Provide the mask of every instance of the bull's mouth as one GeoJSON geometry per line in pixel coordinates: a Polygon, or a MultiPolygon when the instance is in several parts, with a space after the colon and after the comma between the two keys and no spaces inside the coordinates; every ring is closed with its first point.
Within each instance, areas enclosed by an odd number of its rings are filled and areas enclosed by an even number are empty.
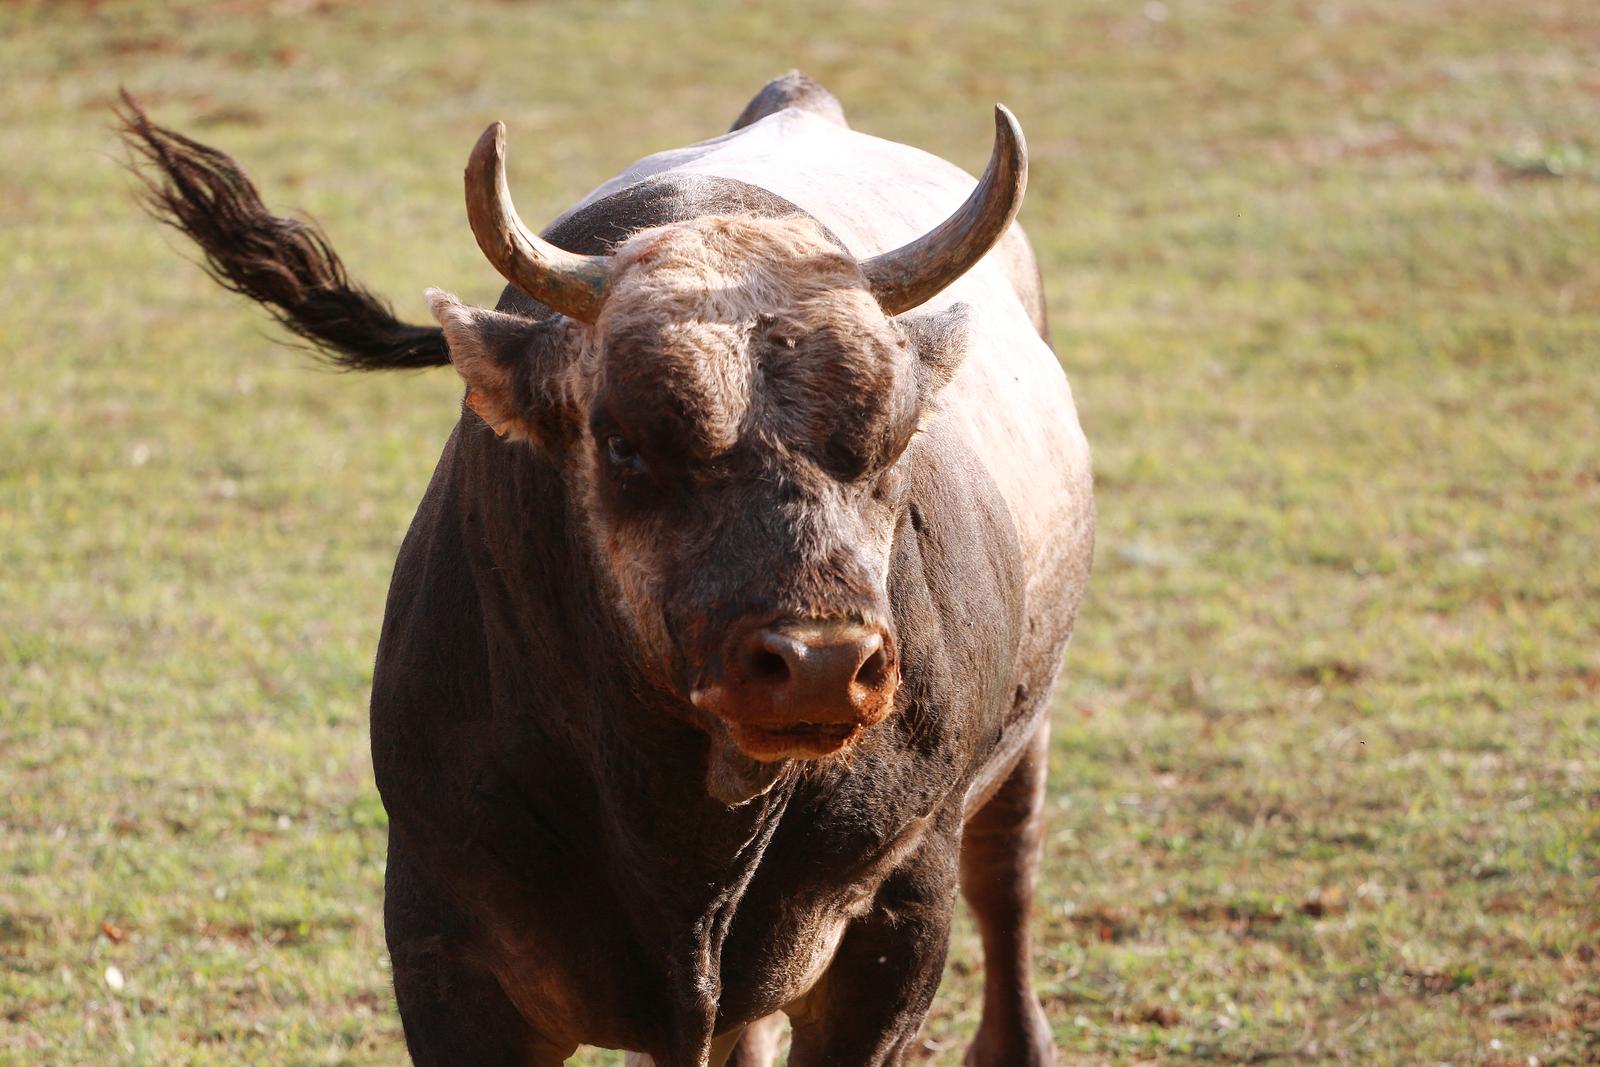
{"type": "Polygon", "coordinates": [[[789,758],[821,758],[835,754],[847,747],[862,732],[863,724],[855,722],[831,723],[800,722],[779,724],[745,723],[728,723],[732,739],[739,749],[752,758],[763,762],[789,758]]]}
{"type": "Polygon", "coordinates": [[[718,780],[746,782],[765,778],[748,768],[734,775],[730,769],[743,762],[766,767],[788,761],[820,760],[842,752],[890,713],[900,677],[892,634],[885,626],[848,617],[816,618],[745,619],[730,626],[715,650],[707,654],[688,696],[713,740],[713,763],[720,769],[712,776],[718,780]]]}
{"type": "Polygon", "coordinates": [[[704,725],[711,739],[706,784],[709,795],[727,805],[741,805],[765,794],[797,763],[831,756],[848,748],[866,728],[865,724],[843,723],[741,723],[712,716],[704,725]]]}

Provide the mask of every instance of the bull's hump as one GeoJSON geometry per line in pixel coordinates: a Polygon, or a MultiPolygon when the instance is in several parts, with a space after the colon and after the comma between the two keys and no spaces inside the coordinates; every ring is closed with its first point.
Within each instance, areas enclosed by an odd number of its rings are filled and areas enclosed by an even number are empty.
{"type": "Polygon", "coordinates": [[[737,131],[782,110],[792,108],[809,112],[841,126],[848,126],[842,106],[832,93],[818,83],[797,70],[793,70],[768,82],[747,105],[732,125],[731,130],[737,131]]]}
{"type": "Polygon", "coordinates": [[[855,131],[808,110],[792,107],[778,110],[744,127],[694,145],[649,155],[593,190],[570,214],[648,178],[705,176],[729,179],[759,187],[797,206],[832,229],[852,253],[865,257],[904,243],[946,218],[967,196],[977,181],[954,165],[919,149],[855,131]]]}

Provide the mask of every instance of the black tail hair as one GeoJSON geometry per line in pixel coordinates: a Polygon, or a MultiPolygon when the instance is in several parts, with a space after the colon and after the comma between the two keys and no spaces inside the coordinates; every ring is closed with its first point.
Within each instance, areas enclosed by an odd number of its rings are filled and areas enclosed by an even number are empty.
{"type": "Polygon", "coordinates": [[[203,251],[205,269],[220,285],[263,304],[284,327],[309,342],[334,365],[349,370],[413,369],[447,364],[450,358],[442,329],[399,322],[385,302],[351,280],[321,231],[309,223],[270,214],[246,172],[229,155],[152,122],[125,89],[117,108],[118,132],[132,153],[131,168],[145,187],[142,204],[154,218],[188,235],[203,251]]]}

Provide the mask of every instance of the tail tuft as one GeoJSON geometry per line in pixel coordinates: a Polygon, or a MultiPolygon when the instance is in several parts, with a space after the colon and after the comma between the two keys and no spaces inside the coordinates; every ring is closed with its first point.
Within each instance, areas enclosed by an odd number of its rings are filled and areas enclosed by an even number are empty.
{"type": "Polygon", "coordinates": [[[404,324],[381,299],[352,281],[322,232],[310,223],[270,214],[246,172],[229,155],[152,122],[126,90],[116,111],[120,135],[133,154],[131,168],[144,186],[143,206],[154,218],[188,235],[201,249],[207,271],[219,284],[263,304],[284,327],[309,342],[334,365],[349,370],[415,369],[448,364],[448,350],[442,329],[404,324]]]}

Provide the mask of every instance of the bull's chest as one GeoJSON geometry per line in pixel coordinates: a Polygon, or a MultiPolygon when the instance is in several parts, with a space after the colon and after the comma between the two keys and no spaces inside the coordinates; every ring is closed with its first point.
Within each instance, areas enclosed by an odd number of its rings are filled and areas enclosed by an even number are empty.
{"type": "Polygon", "coordinates": [[[920,816],[906,821],[890,839],[863,855],[865,861],[827,877],[827,863],[819,863],[818,877],[810,882],[797,873],[808,858],[805,853],[787,850],[770,865],[758,870],[739,906],[721,951],[719,973],[721,1018],[730,1023],[758,1018],[789,1005],[809,992],[826,970],[851,920],[872,910],[881,883],[904,861],[905,857],[923,845],[932,816],[920,816]]]}
{"type": "Polygon", "coordinates": [[[889,840],[851,869],[828,871],[785,849],[765,856],[734,892],[725,886],[711,893],[712,906],[673,913],[628,892],[596,891],[587,895],[588,906],[555,914],[532,899],[527,910],[496,916],[489,944],[491,968],[516,1005],[543,1031],[558,1026],[581,1043],[639,1050],[679,1048],[697,1032],[709,1036],[780,1011],[803,998],[825,974],[852,919],[871,910],[879,885],[924,838],[928,818],[912,818],[889,840]],[[587,945],[584,952],[551,951],[555,943],[587,945]],[[560,1018],[552,1018],[551,1005],[559,1005],[560,1018]]]}

